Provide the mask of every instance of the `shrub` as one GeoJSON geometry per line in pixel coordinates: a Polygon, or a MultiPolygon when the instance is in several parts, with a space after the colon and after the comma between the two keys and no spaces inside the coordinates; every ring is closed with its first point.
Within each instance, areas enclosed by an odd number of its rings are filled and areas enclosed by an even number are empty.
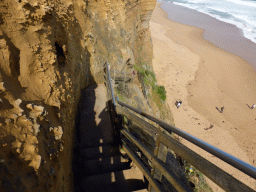
{"type": "Polygon", "coordinates": [[[149,70],[145,70],[145,73],[148,77],[150,73],[150,71],[149,70]]]}
{"type": "Polygon", "coordinates": [[[161,99],[161,100],[165,101],[166,99],[166,91],[164,86],[157,86],[156,91],[157,89],[157,94],[159,94],[161,99]]]}

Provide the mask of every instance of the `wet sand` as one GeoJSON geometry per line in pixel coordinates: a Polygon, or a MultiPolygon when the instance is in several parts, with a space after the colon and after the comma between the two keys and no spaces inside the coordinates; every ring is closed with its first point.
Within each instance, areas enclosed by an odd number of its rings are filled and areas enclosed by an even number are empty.
{"type": "Polygon", "coordinates": [[[251,64],[256,71],[256,44],[250,40],[244,37],[241,29],[232,24],[227,23],[214,18],[206,14],[198,12],[198,11],[177,5],[168,3],[163,3],[161,7],[168,15],[168,18],[176,22],[204,29],[204,33],[203,37],[217,46],[224,50],[239,56],[241,57],[251,64]]]}
{"type": "MultiPolygon", "coordinates": [[[[175,125],[181,129],[235,156],[252,165],[256,166],[256,108],[252,110],[247,105],[251,106],[256,100],[255,96],[256,90],[256,75],[250,64],[240,57],[221,49],[210,42],[204,39],[204,30],[199,28],[178,23],[167,18],[167,13],[160,8],[159,2],[153,13],[150,25],[152,37],[154,54],[153,65],[157,80],[159,85],[164,85],[167,92],[167,102],[171,108],[175,121],[175,125]],[[174,105],[177,100],[184,101],[178,110],[174,105]],[[223,114],[219,112],[216,107],[220,108],[224,106],[223,114]],[[208,129],[212,124],[212,128],[208,129]]],[[[256,185],[255,180],[228,165],[219,159],[195,146],[184,139],[180,141],[204,157],[256,190],[256,185]]],[[[209,182],[214,191],[222,191],[215,184],[209,182]]],[[[184,15],[188,13],[183,11],[184,12],[180,13],[184,15]]]]}

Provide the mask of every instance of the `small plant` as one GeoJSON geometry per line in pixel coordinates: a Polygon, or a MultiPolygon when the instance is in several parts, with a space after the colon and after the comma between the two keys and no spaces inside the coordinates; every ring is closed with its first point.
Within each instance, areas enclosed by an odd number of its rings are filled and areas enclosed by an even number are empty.
{"type": "Polygon", "coordinates": [[[128,123],[128,120],[124,115],[123,119],[126,124],[128,123]]]}
{"type": "Polygon", "coordinates": [[[118,88],[115,87],[115,91],[120,101],[125,102],[125,98],[124,97],[118,88]]]}
{"type": "Polygon", "coordinates": [[[145,70],[145,73],[148,77],[150,73],[150,71],[149,70],[145,70]]]}
{"type": "Polygon", "coordinates": [[[166,91],[164,86],[157,86],[156,91],[157,89],[157,94],[159,94],[161,99],[163,100],[161,101],[165,101],[166,99],[166,91]]]}
{"type": "Polygon", "coordinates": [[[212,192],[212,190],[207,184],[203,174],[189,163],[185,161],[184,167],[186,176],[189,182],[193,184],[193,191],[196,192],[212,192]]]}

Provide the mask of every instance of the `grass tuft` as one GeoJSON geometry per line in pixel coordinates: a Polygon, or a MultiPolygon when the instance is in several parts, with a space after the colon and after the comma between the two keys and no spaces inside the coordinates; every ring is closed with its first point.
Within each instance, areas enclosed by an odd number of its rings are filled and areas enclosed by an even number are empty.
{"type": "Polygon", "coordinates": [[[159,95],[162,100],[165,101],[166,99],[166,91],[164,86],[157,86],[156,90],[158,95],[159,95]]]}
{"type": "Polygon", "coordinates": [[[166,99],[166,91],[164,86],[159,86],[157,85],[157,81],[154,73],[151,71],[147,69],[146,70],[145,64],[141,63],[141,65],[136,65],[134,66],[135,70],[143,76],[143,81],[145,85],[147,85],[151,86],[153,91],[159,95],[160,99],[164,102],[166,99]]]}

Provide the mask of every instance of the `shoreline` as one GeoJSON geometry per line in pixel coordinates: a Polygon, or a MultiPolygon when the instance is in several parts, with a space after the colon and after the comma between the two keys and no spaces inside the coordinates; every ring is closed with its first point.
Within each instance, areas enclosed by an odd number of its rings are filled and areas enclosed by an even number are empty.
{"type": "Polygon", "coordinates": [[[249,62],[256,72],[256,43],[252,42],[251,40],[246,38],[243,34],[243,30],[234,25],[217,19],[211,16],[204,13],[199,12],[196,10],[171,3],[166,2],[162,2],[161,8],[169,15],[167,17],[171,20],[183,24],[200,28],[204,30],[203,38],[209,41],[218,47],[233,54],[237,55],[249,62]]]}
{"type": "MultiPolygon", "coordinates": [[[[204,29],[178,23],[169,19],[167,14],[164,10],[160,8],[161,3],[157,3],[150,22],[150,26],[152,38],[154,55],[153,66],[158,83],[165,86],[167,93],[167,102],[172,110],[176,126],[190,134],[195,136],[204,141],[229,153],[250,164],[256,166],[256,142],[254,130],[255,128],[256,110],[250,110],[246,104],[250,105],[255,102],[256,84],[256,75],[250,64],[246,62],[238,56],[223,50],[203,38],[204,29]],[[184,101],[178,110],[174,104],[178,100],[184,101]],[[225,105],[224,113],[220,113],[216,110],[216,106],[220,108],[225,105]],[[211,125],[215,125],[211,129],[207,129],[211,125]]],[[[181,142],[207,159],[255,190],[256,185],[254,180],[220,160],[185,140],[181,138],[181,142]]],[[[214,183],[209,181],[210,186],[216,191],[222,191],[214,183]]]]}

